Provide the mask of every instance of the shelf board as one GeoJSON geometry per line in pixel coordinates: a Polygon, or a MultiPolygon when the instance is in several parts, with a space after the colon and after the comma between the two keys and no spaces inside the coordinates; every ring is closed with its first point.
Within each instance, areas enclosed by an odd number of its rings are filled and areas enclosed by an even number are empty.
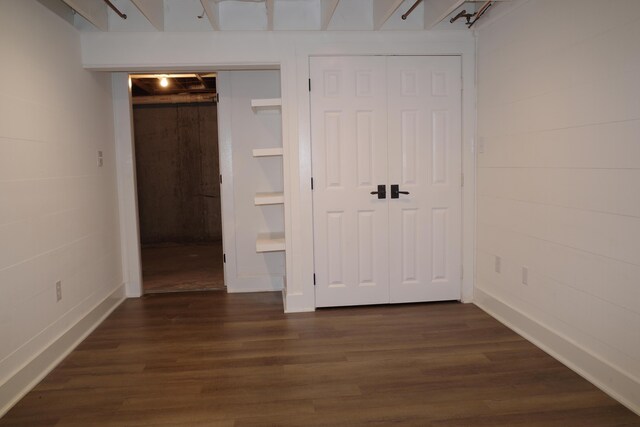
{"type": "Polygon", "coordinates": [[[251,107],[254,108],[277,108],[281,107],[281,98],[273,98],[269,99],[252,99],[251,102],[251,107]]]}
{"type": "Polygon", "coordinates": [[[276,147],[272,148],[267,148],[253,149],[252,154],[253,152],[253,157],[259,157],[278,156],[282,156],[283,154],[283,148],[281,147],[276,147]]]}
{"type": "Polygon", "coordinates": [[[285,251],[285,240],[284,233],[266,233],[264,234],[259,234],[256,241],[256,252],[262,252],[285,251]]]}
{"type": "Polygon", "coordinates": [[[283,204],[284,202],[284,196],[283,192],[270,192],[268,193],[256,193],[254,198],[254,202],[256,206],[260,205],[264,205],[283,204]]]}

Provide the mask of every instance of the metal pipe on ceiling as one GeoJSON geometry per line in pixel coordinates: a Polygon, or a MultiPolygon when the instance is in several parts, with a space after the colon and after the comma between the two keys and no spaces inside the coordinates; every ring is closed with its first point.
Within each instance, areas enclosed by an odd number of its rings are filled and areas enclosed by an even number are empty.
{"type": "Polygon", "coordinates": [[[487,0],[479,10],[474,14],[475,18],[472,22],[468,23],[468,28],[471,28],[486,11],[487,9],[493,5],[493,0],[487,0]]]}
{"type": "Polygon", "coordinates": [[[104,1],[119,17],[123,19],[127,19],[127,15],[123,13],[109,0],[104,0],[104,1]]]}
{"type": "Polygon", "coordinates": [[[407,11],[406,13],[401,16],[402,20],[406,20],[407,18],[413,11],[422,1],[423,0],[417,0],[407,11]]]}

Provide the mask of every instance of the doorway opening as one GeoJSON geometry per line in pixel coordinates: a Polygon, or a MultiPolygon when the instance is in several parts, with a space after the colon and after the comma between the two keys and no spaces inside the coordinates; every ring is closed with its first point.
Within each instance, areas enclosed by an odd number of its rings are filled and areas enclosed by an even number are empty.
{"type": "Polygon", "coordinates": [[[181,73],[177,74],[131,74],[132,115],[134,134],[135,160],[142,269],[143,293],[225,290],[223,257],[217,112],[216,73],[181,73]]]}

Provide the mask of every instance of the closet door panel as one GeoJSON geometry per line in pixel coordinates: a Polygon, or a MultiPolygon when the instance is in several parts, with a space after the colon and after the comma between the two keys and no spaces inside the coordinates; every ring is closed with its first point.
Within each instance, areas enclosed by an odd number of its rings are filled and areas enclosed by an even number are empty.
{"type": "Polygon", "coordinates": [[[400,191],[409,192],[389,200],[390,302],[405,302],[455,300],[460,299],[461,243],[461,69],[459,57],[389,57],[387,70],[389,163],[389,185],[397,184],[400,191]]]}
{"type": "Polygon", "coordinates": [[[324,57],[311,59],[311,111],[314,232],[314,255],[316,288],[316,307],[385,303],[389,303],[388,238],[388,212],[387,199],[380,199],[371,193],[387,183],[386,71],[384,57],[324,57]]]}

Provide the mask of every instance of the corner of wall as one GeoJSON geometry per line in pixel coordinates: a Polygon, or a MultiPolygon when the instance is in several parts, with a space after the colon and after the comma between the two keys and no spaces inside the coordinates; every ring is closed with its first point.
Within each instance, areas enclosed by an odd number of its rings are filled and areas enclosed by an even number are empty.
{"type": "Polygon", "coordinates": [[[496,319],[525,338],[596,386],[634,412],[640,416],[640,381],[625,373],[573,342],[568,338],[527,316],[516,309],[504,303],[486,291],[475,288],[475,304],[496,319]]]}
{"type": "Polygon", "coordinates": [[[28,362],[5,382],[0,385],[0,418],[6,413],[23,397],[33,388],[69,354],[125,300],[125,291],[124,284],[122,284],[92,309],[81,319],[51,343],[40,353],[28,362]]]}

